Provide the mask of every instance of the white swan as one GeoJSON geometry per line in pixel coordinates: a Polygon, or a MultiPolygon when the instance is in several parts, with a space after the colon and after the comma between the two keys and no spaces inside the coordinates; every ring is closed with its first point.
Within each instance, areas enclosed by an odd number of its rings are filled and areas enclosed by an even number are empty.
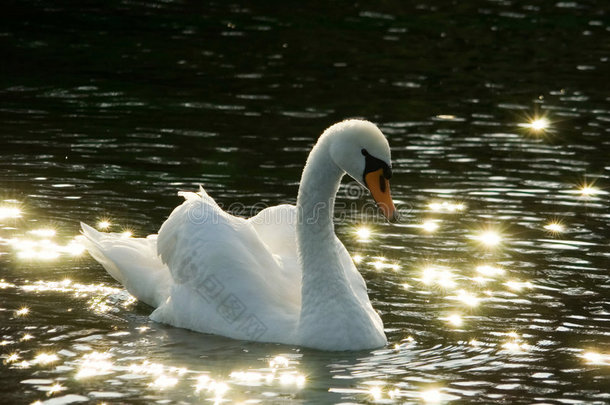
{"type": "Polygon", "coordinates": [[[200,332],[216,334],[238,339],[299,345],[325,350],[356,350],[380,347],[387,343],[382,321],[370,303],[365,283],[344,246],[334,233],[333,218],[334,199],[342,177],[346,173],[369,189],[385,216],[392,220],[397,214],[391,198],[388,180],[391,176],[389,144],[380,130],[369,121],[347,120],[328,127],[310,153],[302,175],[296,206],[281,205],[265,209],[248,220],[225,213],[201,187],[198,193],[180,192],[186,201],[174,210],[156,235],[145,238],[126,238],[114,233],[101,233],[83,223],[82,228],[87,249],[98,262],[136,298],[156,308],[150,316],[152,320],[200,332]]]}

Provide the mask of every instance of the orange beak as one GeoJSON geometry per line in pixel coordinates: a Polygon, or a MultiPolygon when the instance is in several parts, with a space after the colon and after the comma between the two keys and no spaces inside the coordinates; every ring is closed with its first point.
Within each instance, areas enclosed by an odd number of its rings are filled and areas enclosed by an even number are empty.
{"type": "Polygon", "coordinates": [[[365,175],[365,184],[370,191],[379,208],[380,208],[384,216],[391,222],[397,221],[397,212],[391,197],[389,180],[384,177],[383,169],[379,169],[371,172],[365,175]]]}

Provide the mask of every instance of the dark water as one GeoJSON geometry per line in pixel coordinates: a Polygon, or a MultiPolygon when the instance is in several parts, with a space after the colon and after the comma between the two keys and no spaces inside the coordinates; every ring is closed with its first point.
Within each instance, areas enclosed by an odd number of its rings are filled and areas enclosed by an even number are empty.
{"type": "Polygon", "coordinates": [[[0,306],[1,402],[180,403],[226,401],[246,403],[455,403],[507,404],[610,403],[610,198],[605,189],[610,185],[609,8],[605,1],[508,1],[339,3],[269,2],[254,4],[158,1],[84,2],[5,1],[0,14],[0,201],[0,306]],[[110,219],[114,232],[129,228],[138,237],[154,232],[180,200],[175,192],[203,185],[218,202],[242,215],[265,206],[295,201],[301,169],[311,145],[326,126],[348,117],[364,117],[377,123],[390,139],[395,174],[392,185],[395,199],[408,214],[398,226],[374,221],[370,241],[359,241],[353,230],[364,221],[359,209],[370,197],[354,197],[347,186],[339,192],[336,232],[358,259],[373,302],[382,315],[390,343],[386,349],[355,353],[326,353],[275,344],[256,344],[197,334],[152,323],[147,318],[151,308],[133,301],[94,260],[66,247],[78,232],[78,223],[110,219]],[[498,232],[500,243],[490,248],[475,237],[486,231],[498,232]],[[522,126],[543,116],[549,127],[539,131],[522,126]],[[464,210],[449,212],[442,202],[463,203],[464,210]],[[55,236],[28,232],[40,228],[56,230],[55,236]],[[439,229],[426,231],[424,224],[435,219],[439,229]],[[215,381],[194,387],[202,374],[215,381]],[[563,227],[546,229],[554,221],[563,227]]]}

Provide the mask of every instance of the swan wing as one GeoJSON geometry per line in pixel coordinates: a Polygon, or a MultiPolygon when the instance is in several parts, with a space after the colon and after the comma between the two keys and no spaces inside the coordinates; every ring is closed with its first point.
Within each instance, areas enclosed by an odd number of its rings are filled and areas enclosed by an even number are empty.
{"type": "Polygon", "coordinates": [[[248,221],[255,230],[260,238],[274,255],[276,259],[282,263],[281,269],[285,277],[291,280],[295,288],[299,293],[297,298],[300,307],[300,290],[302,274],[298,261],[296,237],[296,231],[297,211],[295,206],[286,204],[265,208],[255,216],[248,219],[248,221]]]}
{"type": "Polygon", "coordinates": [[[370,321],[370,328],[367,330],[361,330],[361,334],[370,336],[370,341],[377,341],[379,346],[386,344],[387,340],[385,336],[383,322],[377,311],[373,307],[369,299],[367,286],[363,277],[356,267],[351,256],[341,241],[336,236],[336,248],[342,268],[344,269],[345,275],[353,295],[359,304],[364,310],[370,321]]]}
{"type": "Polygon", "coordinates": [[[369,300],[366,283],[360,272],[359,272],[354,264],[353,260],[348,251],[341,241],[336,236],[335,239],[336,250],[342,267],[343,268],[348,282],[354,295],[355,295],[359,302],[365,304],[370,302],[369,300]]]}
{"type": "Polygon", "coordinates": [[[180,193],[185,199],[184,203],[176,208],[160,229],[157,244],[158,254],[169,269],[175,282],[169,297],[150,317],[154,320],[198,331],[219,334],[240,339],[275,341],[287,342],[298,318],[299,303],[294,294],[301,288],[286,273],[280,255],[275,255],[259,234],[250,221],[227,214],[201,189],[199,193],[180,193]]]}

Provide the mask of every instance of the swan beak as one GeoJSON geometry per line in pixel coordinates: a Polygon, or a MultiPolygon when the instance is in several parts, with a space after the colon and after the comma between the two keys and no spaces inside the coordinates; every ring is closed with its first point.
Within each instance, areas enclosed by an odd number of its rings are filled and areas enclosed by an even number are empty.
{"type": "Polygon", "coordinates": [[[365,174],[365,183],[383,214],[390,222],[397,222],[397,212],[391,197],[389,180],[384,175],[383,169],[379,169],[365,174]]]}

